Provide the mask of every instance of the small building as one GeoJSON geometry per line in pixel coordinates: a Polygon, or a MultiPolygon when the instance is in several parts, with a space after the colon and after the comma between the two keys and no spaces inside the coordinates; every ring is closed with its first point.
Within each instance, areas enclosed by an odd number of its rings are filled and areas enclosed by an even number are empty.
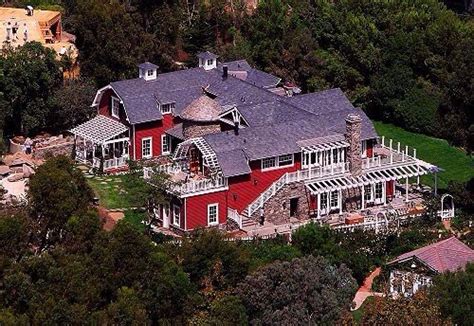
{"type": "Polygon", "coordinates": [[[390,295],[396,297],[401,296],[410,297],[420,289],[431,285],[433,277],[439,274],[447,272],[453,272],[465,269],[467,264],[474,261],[474,251],[454,236],[452,237],[398,256],[398,257],[387,264],[390,270],[389,284],[390,286],[390,295]]]}
{"type": "Polygon", "coordinates": [[[62,27],[62,16],[59,11],[41,10],[33,9],[30,5],[27,9],[20,8],[0,7],[0,41],[2,48],[8,47],[15,48],[23,45],[28,42],[33,41],[39,42],[56,52],[58,59],[64,56],[68,56],[71,60],[73,65],[69,71],[64,73],[65,77],[75,77],[78,73],[77,59],[78,55],[78,51],[74,43],[75,36],[64,31],[62,27]]]}

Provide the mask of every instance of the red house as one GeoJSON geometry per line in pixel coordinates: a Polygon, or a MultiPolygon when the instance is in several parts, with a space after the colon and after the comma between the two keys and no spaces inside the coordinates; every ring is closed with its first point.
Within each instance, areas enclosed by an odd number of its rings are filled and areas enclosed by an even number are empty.
{"type": "Polygon", "coordinates": [[[299,92],[279,87],[281,79],[253,68],[244,59],[220,64],[216,55],[206,52],[199,54],[199,67],[167,73],[158,73],[158,67],[149,62],[139,65],[139,78],[114,82],[98,91],[93,103],[98,109],[98,116],[70,131],[76,136],[76,159],[110,172],[125,167],[128,157],[134,160],[153,159],[163,163],[156,169],[146,168],[143,175],[147,178],[157,171],[168,173],[177,182],[172,189],[173,198],[169,204],[156,208],[155,213],[160,226],[184,232],[200,227],[235,227],[247,229],[262,221],[264,225],[281,225],[312,219],[344,227],[377,218],[378,208],[388,209],[398,203],[406,210],[415,209],[417,204],[410,192],[409,178],[417,178],[421,175],[439,170],[435,167],[416,158],[416,152],[379,138],[371,122],[362,110],[355,108],[339,88],[315,93],[291,96],[299,92]]]}

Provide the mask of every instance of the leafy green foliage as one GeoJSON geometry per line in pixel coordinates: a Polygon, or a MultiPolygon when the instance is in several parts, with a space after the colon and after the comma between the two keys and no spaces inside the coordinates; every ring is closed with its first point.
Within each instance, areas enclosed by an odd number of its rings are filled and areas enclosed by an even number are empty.
{"type": "Polygon", "coordinates": [[[0,56],[0,70],[2,77],[0,80],[0,115],[5,119],[7,133],[16,131],[29,133],[37,131],[46,126],[46,119],[49,112],[51,96],[54,88],[59,86],[61,81],[61,73],[59,69],[59,64],[56,60],[56,55],[54,51],[43,47],[40,43],[34,42],[29,42],[17,50],[8,49],[4,55],[0,56]]]}
{"type": "Polygon", "coordinates": [[[257,272],[247,277],[244,282],[239,285],[238,292],[249,314],[251,324],[299,324],[303,323],[312,324],[324,324],[333,322],[339,318],[341,312],[348,307],[356,290],[357,285],[350,272],[345,266],[336,267],[331,265],[323,258],[319,257],[308,256],[303,258],[297,258],[289,262],[276,262],[261,269],[257,272]]]}
{"type": "Polygon", "coordinates": [[[57,241],[67,221],[71,216],[87,209],[93,197],[93,193],[81,171],[75,168],[72,161],[68,158],[64,156],[58,156],[48,160],[38,168],[35,175],[31,177],[30,181],[28,194],[31,218],[37,229],[38,244],[41,249],[49,243],[53,243],[57,241]]]}
{"type": "Polygon", "coordinates": [[[474,317],[472,313],[474,309],[474,264],[471,263],[466,266],[466,270],[453,273],[445,273],[438,276],[434,279],[434,284],[430,290],[430,294],[435,301],[439,305],[441,313],[444,317],[449,318],[456,324],[461,325],[472,325],[474,322],[474,317]]]}

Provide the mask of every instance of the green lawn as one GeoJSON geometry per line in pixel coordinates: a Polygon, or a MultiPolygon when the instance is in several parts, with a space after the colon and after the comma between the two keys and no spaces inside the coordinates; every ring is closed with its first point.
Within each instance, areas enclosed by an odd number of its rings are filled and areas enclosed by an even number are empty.
{"type": "MultiPolygon", "coordinates": [[[[417,157],[444,169],[445,171],[439,174],[438,183],[439,188],[445,188],[449,181],[466,181],[474,176],[474,158],[467,155],[460,149],[450,146],[447,141],[420,134],[409,132],[403,129],[390,124],[374,121],[375,128],[380,136],[385,136],[386,139],[392,138],[395,143],[399,141],[403,147],[407,145],[412,148],[417,148],[417,157]]],[[[433,177],[427,176],[422,179],[422,183],[433,184],[433,177]]]]}
{"type": "Polygon", "coordinates": [[[109,209],[124,208],[130,208],[132,200],[131,199],[132,194],[128,193],[124,184],[124,176],[119,175],[115,176],[97,176],[87,179],[90,185],[99,199],[99,204],[104,207],[109,209]]]}
{"type": "Polygon", "coordinates": [[[128,222],[133,225],[136,229],[140,231],[144,231],[145,229],[145,225],[141,222],[144,220],[145,216],[145,212],[137,210],[127,210],[123,213],[125,213],[124,220],[128,222]]]}
{"type": "Polygon", "coordinates": [[[355,323],[357,325],[359,325],[363,316],[367,305],[374,301],[375,300],[374,297],[368,297],[359,309],[352,311],[352,315],[355,323]]]}

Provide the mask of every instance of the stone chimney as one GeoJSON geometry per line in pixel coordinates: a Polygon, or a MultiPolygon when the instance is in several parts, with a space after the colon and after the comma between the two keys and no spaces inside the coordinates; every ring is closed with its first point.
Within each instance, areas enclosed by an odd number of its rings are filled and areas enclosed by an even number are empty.
{"type": "Polygon", "coordinates": [[[362,120],[359,115],[355,114],[349,114],[346,119],[346,139],[349,144],[349,148],[347,154],[347,160],[349,164],[349,169],[353,176],[357,176],[361,175],[362,171],[361,143],[361,126],[362,120]]]}

